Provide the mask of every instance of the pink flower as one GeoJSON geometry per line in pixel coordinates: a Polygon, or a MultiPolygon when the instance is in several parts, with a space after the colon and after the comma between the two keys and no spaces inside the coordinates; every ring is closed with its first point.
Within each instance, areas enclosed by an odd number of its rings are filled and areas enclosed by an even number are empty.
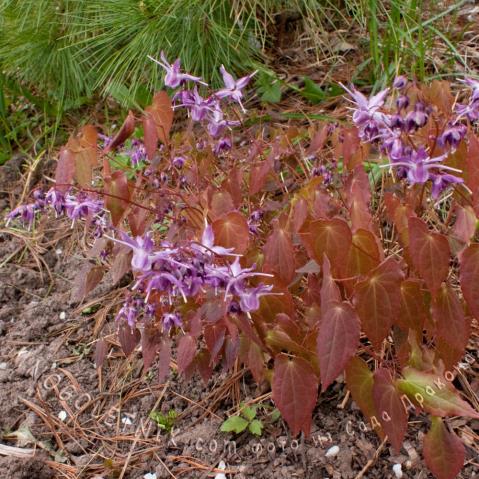
{"type": "Polygon", "coordinates": [[[227,72],[223,65],[221,65],[220,70],[226,88],[218,90],[215,95],[220,99],[225,98],[231,98],[239,104],[244,112],[246,111],[241,101],[243,97],[242,89],[244,89],[247,85],[251,79],[257,72],[257,71],[254,72],[237,80],[235,80],[231,74],[227,72]]]}
{"type": "Polygon", "coordinates": [[[187,81],[197,82],[207,86],[207,84],[202,81],[200,77],[195,76],[185,73],[180,73],[181,60],[177,59],[173,64],[169,64],[167,60],[163,51],[160,52],[161,62],[148,55],[148,58],[158,64],[166,70],[165,80],[164,81],[165,85],[172,88],[176,88],[187,81]]]}

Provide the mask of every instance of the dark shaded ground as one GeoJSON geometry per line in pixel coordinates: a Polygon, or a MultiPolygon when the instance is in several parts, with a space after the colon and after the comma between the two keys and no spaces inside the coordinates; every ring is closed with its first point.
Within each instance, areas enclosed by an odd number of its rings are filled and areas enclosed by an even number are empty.
{"type": "MultiPolygon", "coordinates": [[[[342,383],[337,383],[322,395],[315,412],[312,434],[309,438],[292,439],[281,420],[271,424],[266,414],[260,413],[266,427],[260,439],[244,433],[235,438],[219,431],[222,422],[235,411],[240,401],[271,405],[268,392],[255,386],[248,373],[239,371],[226,375],[219,371],[206,386],[197,376],[188,382],[172,373],[167,384],[157,384],[155,369],[144,376],[138,353],[126,360],[119,347],[110,310],[121,298],[121,291],[113,287],[107,276],[81,306],[70,301],[70,293],[75,277],[86,260],[75,253],[74,247],[79,238],[77,231],[71,232],[68,225],[49,221],[38,226],[35,242],[30,234],[19,230],[15,236],[0,230],[0,414],[0,444],[36,450],[33,458],[24,459],[0,454],[0,477],[9,479],[84,478],[121,478],[140,479],[147,473],[156,473],[158,478],[178,477],[195,478],[215,477],[213,470],[222,459],[227,465],[227,477],[238,478],[393,478],[393,463],[402,463],[404,478],[431,478],[420,457],[420,440],[426,428],[423,418],[410,417],[411,427],[401,455],[395,454],[388,444],[382,444],[362,421],[362,416],[350,399],[345,400],[345,391],[342,383]],[[174,410],[179,416],[170,434],[166,434],[148,417],[151,410],[166,412],[174,410]],[[100,337],[106,341],[108,354],[102,371],[97,371],[94,364],[95,343],[100,337]],[[340,446],[336,457],[326,457],[325,452],[334,445],[340,446]],[[369,464],[362,477],[359,472],[369,464]]],[[[9,206],[6,190],[19,178],[17,165],[13,163],[0,170],[0,212],[9,206]]],[[[473,447],[479,433],[479,421],[468,421],[458,418],[449,422],[468,445],[473,447]]],[[[479,477],[479,460],[472,447],[468,447],[467,463],[460,477],[464,479],[479,477]]],[[[477,360],[464,372],[477,395],[479,364],[477,360]]]]}

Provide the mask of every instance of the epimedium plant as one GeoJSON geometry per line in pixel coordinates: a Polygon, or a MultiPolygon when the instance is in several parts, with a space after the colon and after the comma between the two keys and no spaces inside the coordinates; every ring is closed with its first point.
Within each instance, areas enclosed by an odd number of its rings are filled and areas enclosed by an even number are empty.
{"type": "MultiPolygon", "coordinates": [[[[449,416],[479,417],[454,384],[460,360],[476,361],[467,350],[473,318],[479,318],[479,243],[475,234],[479,209],[479,141],[474,128],[479,115],[479,82],[465,80],[470,93],[460,91],[455,98],[447,81],[422,86],[399,76],[391,87],[369,98],[352,87],[344,87],[351,99],[352,124],[319,124],[306,129],[281,126],[264,131],[260,126],[243,126],[243,91],[253,75],[236,80],[222,67],[225,87],[205,98],[201,79],[181,72],[179,59],[171,65],[163,55],[159,62],[174,93],[159,92],[139,117],[130,112],[115,137],[99,135],[93,126],[86,126],[60,151],[55,186],[46,193],[36,190],[32,204],[22,205],[8,215],[9,222],[19,217],[32,226],[38,212],[48,211],[82,221],[91,246],[90,258],[94,258],[78,276],[76,296],[79,300],[99,283],[109,268],[115,282],[131,271],[134,279],[116,319],[121,346],[127,356],[141,343],[145,371],[157,363],[160,382],[168,375],[173,345],[178,371],[190,379],[196,372],[206,381],[218,365],[228,371],[238,360],[250,370],[255,381],[271,383],[272,399],[294,435],[309,434],[319,387],[322,393],[344,372],[348,390],[380,438],[387,437],[396,450],[400,450],[411,414],[428,413],[430,424],[423,446],[425,461],[436,478],[455,478],[465,462],[465,445],[446,423],[449,416]],[[173,131],[174,111],[187,110],[188,117],[173,131]],[[129,140],[140,124],[144,135],[129,140]]],[[[104,356],[105,344],[100,341],[96,357],[104,356]]]]}

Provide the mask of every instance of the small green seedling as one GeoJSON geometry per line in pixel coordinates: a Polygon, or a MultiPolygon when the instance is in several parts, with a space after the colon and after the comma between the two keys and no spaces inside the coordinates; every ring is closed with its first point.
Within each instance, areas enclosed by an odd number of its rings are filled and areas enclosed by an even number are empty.
{"type": "Polygon", "coordinates": [[[256,418],[257,410],[258,406],[255,405],[250,407],[243,406],[240,411],[240,415],[231,416],[223,422],[220,430],[223,432],[233,432],[238,434],[248,429],[250,433],[257,436],[261,436],[263,427],[262,421],[256,418]]]}
{"type": "Polygon", "coordinates": [[[178,416],[177,412],[175,410],[171,410],[166,414],[154,410],[150,412],[149,417],[154,421],[155,421],[159,428],[165,431],[165,432],[170,433],[174,426],[178,416]]]}

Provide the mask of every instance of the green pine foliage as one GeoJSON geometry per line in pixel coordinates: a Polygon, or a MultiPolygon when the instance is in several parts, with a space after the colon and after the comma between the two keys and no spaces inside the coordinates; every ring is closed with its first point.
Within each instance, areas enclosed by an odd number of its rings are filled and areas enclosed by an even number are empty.
{"type": "Polygon", "coordinates": [[[306,29],[313,33],[321,30],[323,22],[332,22],[334,17],[341,17],[341,10],[329,0],[0,0],[0,65],[3,72],[67,107],[77,106],[94,92],[111,95],[125,105],[144,105],[149,101],[148,94],[160,86],[163,73],[146,55],[157,57],[162,49],[171,61],[179,56],[188,71],[202,76],[216,87],[220,82],[218,67],[223,63],[227,69],[239,74],[254,68],[262,68],[263,52],[278,15],[285,12],[301,17],[306,29]]]}

